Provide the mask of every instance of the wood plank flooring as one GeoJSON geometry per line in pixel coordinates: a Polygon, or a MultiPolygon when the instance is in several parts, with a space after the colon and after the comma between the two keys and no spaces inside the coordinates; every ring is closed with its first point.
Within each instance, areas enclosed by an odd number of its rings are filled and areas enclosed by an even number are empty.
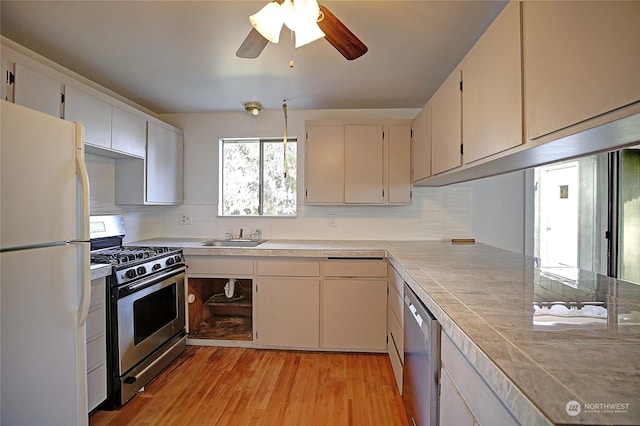
{"type": "Polygon", "coordinates": [[[98,411],[90,417],[90,426],[111,425],[263,425],[330,426],[351,425],[409,426],[387,354],[371,354],[262,350],[239,348],[188,346],[185,352],[166,369],[139,394],[119,411],[98,411]]]}

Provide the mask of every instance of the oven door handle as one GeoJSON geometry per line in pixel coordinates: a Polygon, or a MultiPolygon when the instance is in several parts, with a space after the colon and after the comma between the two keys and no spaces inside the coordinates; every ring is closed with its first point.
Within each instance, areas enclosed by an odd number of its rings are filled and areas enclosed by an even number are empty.
{"type": "Polygon", "coordinates": [[[152,277],[152,280],[145,280],[141,283],[132,285],[127,287],[127,289],[132,291],[138,288],[150,285],[152,283],[160,281],[168,277],[171,277],[183,272],[186,271],[186,266],[183,266],[177,269],[174,269],[165,273],[152,277]]]}

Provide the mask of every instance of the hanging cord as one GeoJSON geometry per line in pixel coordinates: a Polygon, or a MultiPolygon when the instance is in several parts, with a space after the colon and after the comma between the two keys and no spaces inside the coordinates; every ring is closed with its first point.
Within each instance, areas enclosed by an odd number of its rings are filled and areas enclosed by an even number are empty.
{"type": "Polygon", "coordinates": [[[292,69],[294,66],[293,54],[294,50],[294,32],[292,31],[290,31],[291,36],[290,37],[290,58],[289,67],[292,69]]]}
{"type": "Polygon", "coordinates": [[[287,132],[288,128],[287,111],[287,107],[286,100],[284,100],[282,106],[284,114],[285,121],[284,132],[283,144],[284,162],[284,176],[286,180],[288,174],[287,153],[287,137],[288,139],[287,132]]]}

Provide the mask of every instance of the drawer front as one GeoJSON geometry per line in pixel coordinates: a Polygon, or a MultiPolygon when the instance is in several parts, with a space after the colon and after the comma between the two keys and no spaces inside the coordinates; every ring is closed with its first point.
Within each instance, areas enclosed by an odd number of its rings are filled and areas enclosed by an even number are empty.
{"type": "Polygon", "coordinates": [[[101,278],[92,281],[91,284],[90,309],[97,307],[101,305],[104,305],[106,297],[105,290],[105,278],[101,278]]]}
{"type": "Polygon", "coordinates": [[[404,280],[402,277],[394,267],[390,266],[389,267],[389,280],[393,287],[395,287],[397,293],[403,296],[404,280]]]}
{"type": "Polygon", "coordinates": [[[100,309],[91,310],[87,316],[86,325],[86,340],[90,341],[105,333],[106,312],[104,308],[98,308],[100,309]]]}
{"type": "Polygon", "coordinates": [[[387,262],[384,260],[356,260],[343,259],[339,260],[330,260],[323,263],[324,276],[335,277],[387,277],[387,262]]]}
{"type": "Polygon", "coordinates": [[[106,363],[106,339],[105,334],[99,337],[88,342],[86,347],[87,353],[87,371],[91,371],[101,365],[106,363]]]}
{"type": "Polygon", "coordinates": [[[94,409],[106,399],[107,388],[106,384],[107,380],[106,365],[103,365],[87,374],[87,392],[88,412],[94,409]]]}
{"type": "Polygon", "coordinates": [[[404,329],[404,321],[403,298],[402,293],[399,294],[393,285],[389,285],[389,295],[388,302],[390,309],[390,314],[395,315],[401,328],[404,329]]]}
{"type": "Polygon", "coordinates": [[[187,271],[187,275],[194,274],[206,274],[214,276],[233,276],[253,275],[253,265],[254,263],[252,259],[226,257],[224,258],[208,256],[186,256],[186,263],[188,267],[187,271]]]}
{"type": "Polygon", "coordinates": [[[257,275],[266,276],[289,276],[312,277],[318,277],[320,273],[320,262],[314,261],[284,260],[286,261],[261,261],[257,262],[257,275]]]}
{"type": "Polygon", "coordinates": [[[390,339],[388,346],[388,351],[391,363],[395,378],[398,388],[400,394],[402,394],[403,382],[403,366],[395,347],[390,339]]]}
{"type": "Polygon", "coordinates": [[[404,364],[404,334],[403,329],[400,324],[394,313],[390,309],[388,313],[389,341],[388,346],[395,345],[400,359],[404,364]]]}

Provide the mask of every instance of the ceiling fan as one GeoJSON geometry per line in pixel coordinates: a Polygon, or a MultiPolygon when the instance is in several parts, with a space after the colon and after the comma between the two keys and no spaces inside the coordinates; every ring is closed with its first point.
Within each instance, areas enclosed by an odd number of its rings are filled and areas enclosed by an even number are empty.
{"type": "MultiPolygon", "coordinates": [[[[317,21],[317,25],[324,35],[327,41],[336,49],[348,60],[353,60],[365,54],[368,50],[367,46],[360,40],[332,13],[324,5],[319,5],[319,11],[317,21]]],[[[254,22],[252,20],[253,27],[237,51],[235,55],[241,58],[252,59],[257,58],[265,48],[269,40],[258,31],[254,22]]],[[[265,9],[272,7],[276,9],[283,4],[293,7],[294,2],[301,2],[306,0],[273,0],[274,5],[268,4],[265,9]]],[[[281,24],[276,31],[278,35],[270,40],[277,43],[281,24]]],[[[313,0],[312,3],[317,3],[313,0]]]]}

